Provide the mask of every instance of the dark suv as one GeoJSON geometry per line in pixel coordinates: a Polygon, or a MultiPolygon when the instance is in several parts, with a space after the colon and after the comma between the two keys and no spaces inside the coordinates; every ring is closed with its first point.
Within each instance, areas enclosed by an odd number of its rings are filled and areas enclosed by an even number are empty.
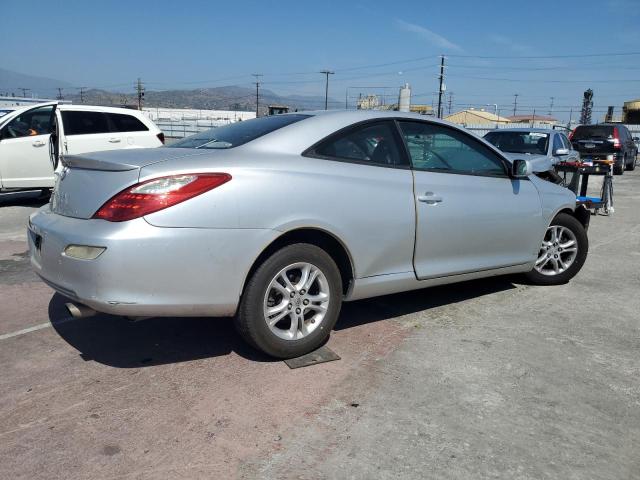
{"type": "Polygon", "coordinates": [[[627,127],[621,124],[597,124],[595,125],[581,125],[576,128],[569,137],[575,150],[579,152],[582,160],[605,161],[613,161],[614,174],[619,175],[623,174],[624,170],[634,170],[637,152],[637,147],[627,127]]]}

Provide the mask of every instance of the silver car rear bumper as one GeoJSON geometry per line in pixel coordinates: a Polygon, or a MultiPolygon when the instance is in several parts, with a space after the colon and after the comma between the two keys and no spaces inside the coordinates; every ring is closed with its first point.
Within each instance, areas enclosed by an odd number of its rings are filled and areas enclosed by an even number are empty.
{"type": "Polygon", "coordinates": [[[29,224],[29,247],[31,263],[35,271],[44,281],[58,292],[99,312],[130,316],[234,316],[246,275],[255,259],[266,246],[278,236],[279,232],[263,229],[160,228],[151,225],[142,218],[120,223],[70,218],[52,213],[47,205],[31,216],[29,224]],[[105,247],[105,251],[93,261],[69,257],[63,252],[70,244],[105,247]]]}

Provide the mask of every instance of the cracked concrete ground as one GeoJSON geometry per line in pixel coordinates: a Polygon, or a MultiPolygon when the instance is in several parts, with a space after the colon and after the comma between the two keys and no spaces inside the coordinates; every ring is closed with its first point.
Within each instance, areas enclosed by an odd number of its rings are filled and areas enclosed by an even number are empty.
{"type": "Polygon", "coordinates": [[[161,478],[367,479],[376,478],[640,479],[640,217],[640,173],[628,172],[615,178],[616,212],[612,217],[592,216],[589,258],[581,273],[569,284],[558,287],[523,286],[513,278],[499,278],[401,294],[347,304],[329,344],[343,360],[296,370],[262,357],[244,345],[225,319],[155,319],[136,323],[106,315],[71,321],[62,308],[63,300],[31,275],[24,257],[26,215],[39,204],[27,199],[0,204],[0,465],[0,478],[154,479],[161,478]],[[16,335],[31,326],[39,329],[16,335]]]}

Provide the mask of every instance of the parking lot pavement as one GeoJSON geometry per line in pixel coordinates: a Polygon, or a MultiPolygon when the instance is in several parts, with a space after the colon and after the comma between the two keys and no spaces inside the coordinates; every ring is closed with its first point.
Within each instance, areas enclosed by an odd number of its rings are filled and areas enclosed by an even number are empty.
{"type": "Polygon", "coordinates": [[[0,205],[0,365],[0,478],[300,478],[603,478],[640,478],[640,334],[640,269],[640,171],[615,178],[616,212],[612,217],[592,217],[589,256],[583,271],[569,284],[559,287],[534,287],[516,283],[514,278],[500,278],[431,289],[347,304],[329,343],[343,360],[295,370],[260,356],[244,345],[225,319],[154,319],[135,323],[107,315],[72,321],[64,312],[63,299],[43,286],[28,270],[22,229],[34,204],[0,205]]]}

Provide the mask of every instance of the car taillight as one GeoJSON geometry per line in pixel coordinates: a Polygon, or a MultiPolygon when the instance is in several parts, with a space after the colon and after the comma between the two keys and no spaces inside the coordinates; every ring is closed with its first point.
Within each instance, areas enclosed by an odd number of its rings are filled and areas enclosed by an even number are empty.
{"type": "Polygon", "coordinates": [[[575,129],[571,131],[568,137],[569,141],[572,141],[575,131],[575,129]]]}
{"type": "Polygon", "coordinates": [[[157,178],[139,183],[117,194],[109,200],[94,214],[93,218],[116,222],[126,221],[144,216],[172,206],[213,189],[231,180],[231,175],[224,173],[197,173],[193,174],[183,174],[157,178]]]}
{"type": "Polygon", "coordinates": [[[614,126],[613,131],[613,147],[617,149],[621,148],[621,146],[618,128],[614,126]]]}
{"type": "Polygon", "coordinates": [[[157,134],[157,138],[161,141],[162,144],[165,144],[165,136],[163,132],[157,134]]]}

